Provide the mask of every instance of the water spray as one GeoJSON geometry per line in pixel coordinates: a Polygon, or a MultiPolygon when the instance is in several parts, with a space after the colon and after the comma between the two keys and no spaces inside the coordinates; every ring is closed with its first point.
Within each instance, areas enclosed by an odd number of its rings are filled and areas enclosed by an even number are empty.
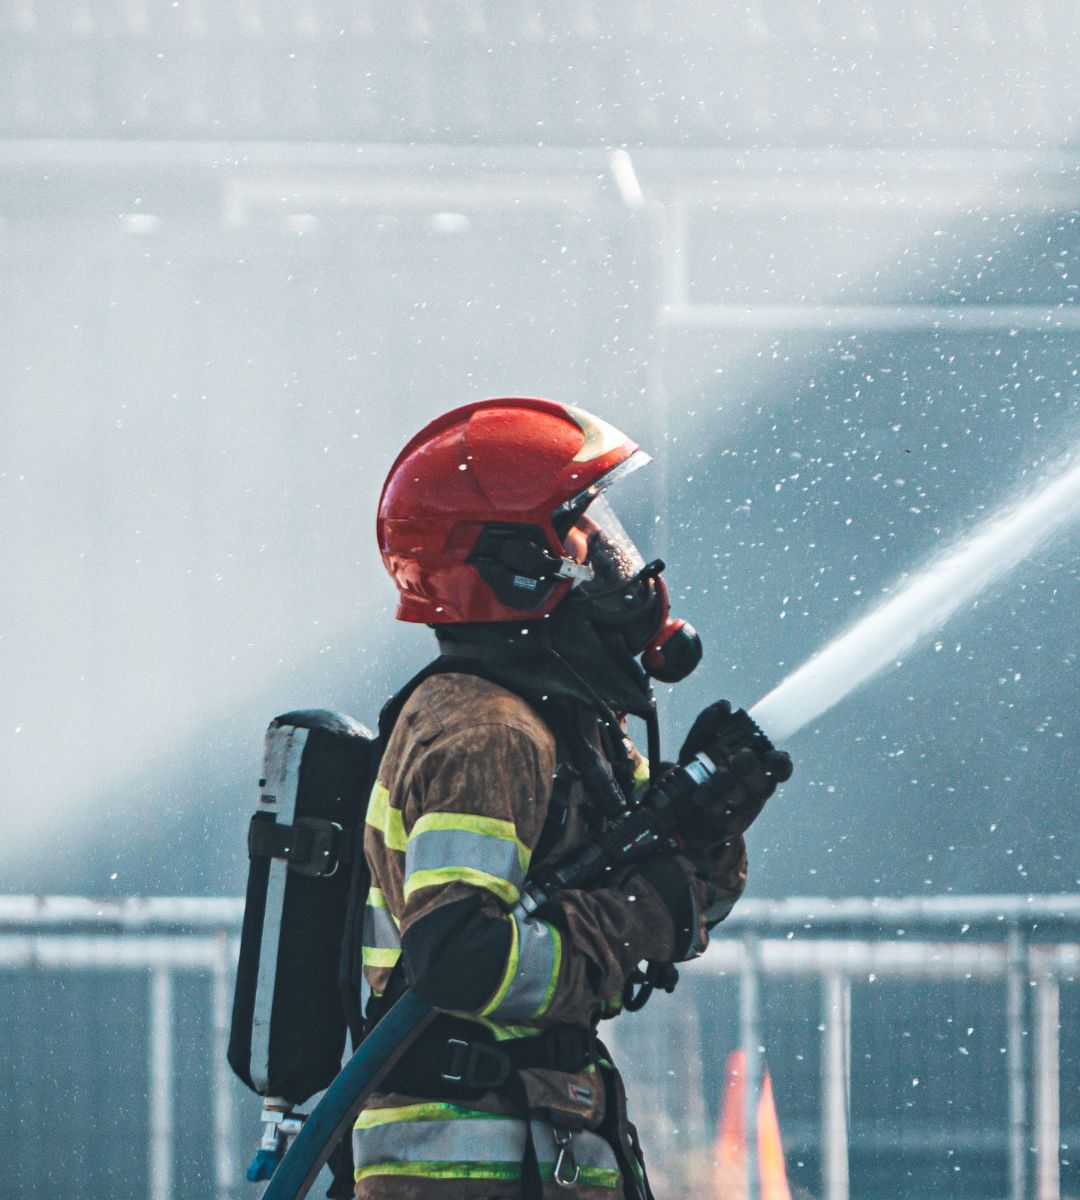
{"type": "Polygon", "coordinates": [[[796,670],[751,708],[750,715],[778,745],[828,710],[924,638],[938,630],[957,611],[1080,516],[1080,458],[1073,456],[1026,496],[1009,503],[975,527],[948,550],[935,556],[899,590],[796,670]]]}

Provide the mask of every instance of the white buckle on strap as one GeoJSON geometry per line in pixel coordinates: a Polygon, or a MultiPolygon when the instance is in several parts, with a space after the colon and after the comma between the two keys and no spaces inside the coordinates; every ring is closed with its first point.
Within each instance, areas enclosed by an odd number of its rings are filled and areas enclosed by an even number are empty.
{"type": "Polygon", "coordinates": [[[573,580],[573,587],[593,580],[594,575],[592,567],[586,563],[579,563],[572,559],[562,558],[559,562],[559,566],[555,574],[560,578],[573,580]]]}

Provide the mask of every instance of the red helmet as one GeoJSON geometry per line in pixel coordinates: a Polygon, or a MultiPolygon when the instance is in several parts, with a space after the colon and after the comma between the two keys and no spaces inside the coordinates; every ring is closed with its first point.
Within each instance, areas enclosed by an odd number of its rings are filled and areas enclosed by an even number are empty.
{"type": "Polygon", "coordinates": [[[551,612],[589,571],[566,552],[563,542],[571,526],[601,489],[650,460],[637,444],[609,424],[580,409],[543,398],[509,397],[480,401],[454,409],[433,421],[411,440],[394,462],[380,497],[377,531],[382,558],[400,593],[398,620],[432,624],[536,619],[551,612]]]}

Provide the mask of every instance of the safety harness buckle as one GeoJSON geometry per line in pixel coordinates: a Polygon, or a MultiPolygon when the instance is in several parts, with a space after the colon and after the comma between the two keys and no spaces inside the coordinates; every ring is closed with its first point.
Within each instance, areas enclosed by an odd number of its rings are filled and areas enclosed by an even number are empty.
{"type": "Polygon", "coordinates": [[[342,862],[348,863],[351,859],[351,835],[345,832],[340,824],[326,819],[306,817],[296,818],[292,825],[265,819],[265,813],[255,813],[250,823],[248,837],[249,858],[268,857],[285,860],[288,870],[304,875],[316,877],[329,877],[335,874],[342,862]]]}
{"type": "Polygon", "coordinates": [[[441,1078],[446,1081],[460,1084],[467,1087],[494,1090],[505,1084],[511,1073],[511,1063],[508,1056],[494,1047],[481,1043],[452,1038],[447,1041],[448,1056],[446,1067],[441,1073],[441,1078]]]}

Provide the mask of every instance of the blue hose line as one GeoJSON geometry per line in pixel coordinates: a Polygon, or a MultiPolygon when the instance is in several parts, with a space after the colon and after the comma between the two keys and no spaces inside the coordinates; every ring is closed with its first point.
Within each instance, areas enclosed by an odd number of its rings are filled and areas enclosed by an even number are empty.
{"type": "Polygon", "coordinates": [[[282,1157],[280,1150],[272,1150],[260,1148],[246,1170],[246,1179],[250,1182],[260,1182],[270,1179],[274,1173],[282,1157]]]}
{"type": "Polygon", "coordinates": [[[327,1089],[322,1099],[305,1121],[281,1163],[273,1174],[261,1200],[303,1200],[340,1138],[351,1129],[358,1113],[392,1067],[435,1016],[437,1012],[410,990],[399,999],[358,1048],[327,1089]]]}

